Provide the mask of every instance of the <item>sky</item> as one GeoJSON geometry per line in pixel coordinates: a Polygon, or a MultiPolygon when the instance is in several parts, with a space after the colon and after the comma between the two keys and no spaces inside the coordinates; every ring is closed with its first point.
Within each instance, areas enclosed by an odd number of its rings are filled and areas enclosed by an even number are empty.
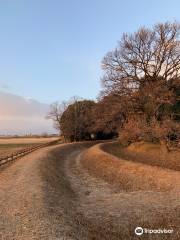
{"type": "MultiPolygon", "coordinates": [[[[55,101],[67,100],[73,96],[78,96],[89,99],[96,99],[101,88],[100,79],[102,75],[101,66],[101,61],[108,51],[114,49],[124,32],[134,32],[141,26],[151,27],[154,23],[169,21],[180,20],[179,14],[180,4],[180,0],[139,0],[133,1],[127,0],[125,1],[119,0],[20,0],[0,0],[0,89],[1,93],[6,92],[9,96],[14,95],[22,97],[22,102],[25,99],[32,99],[44,104],[49,104],[55,101]]],[[[7,104],[4,102],[4,108],[7,104]]]]}
{"type": "Polygon", "coordinates": [[[45,115],[46,116],[49,109],[49,108],[48,104],[41,103],[35,100],[28,98],[23,98],[23,97],[8,93],[0,91],[0,135],[5,135],[9,134],[14,135],[18,134],[19,135],[40,134],[47,133],[52,134],[50,133],[55,133],[57,132],[53,129],[52,124],[49,120],[45,119],[45,115]],[[3,106],[5,105],[6,107],[3,106]]]}

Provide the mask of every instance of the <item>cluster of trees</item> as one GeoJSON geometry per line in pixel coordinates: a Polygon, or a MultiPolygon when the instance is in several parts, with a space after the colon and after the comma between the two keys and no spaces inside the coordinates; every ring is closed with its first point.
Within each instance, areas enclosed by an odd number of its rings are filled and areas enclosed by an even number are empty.
{"type": "MultiPolygon", "coordinates": [[[[100,122],[99,113],[101,116],[101,112],[98,109],[98,103],[94,101],[90,100],[85,100],[76,97],[67,102],[60,103],[56,102],[51,105],[51,109],[47,117],[54,120],[54,126],[60,133],[64,138],[65,141],[78,141],[85,140],[100,139],[104,139],[111,138],[114,134],[112,130],[106,131],[104,124],[106,120],[100,122]]],[[[102,120],[102,115],[101,118],[102,120]]]]}
{"type": "Polygon", "coordinates": [[[131,34],[124,34],[117,48],[107,54],[102,61],[102,67],[104,74],[102,79],[103,87],[97,102],[87,100],[75,99],[69,103],[64,103],[60,104],[56,103],[51,106],[51,111],[48,116],[53,119],[56,126],[67,140],[74,141],[93,138],[107,138],[119,136],[122,142],[130,143],[137,140],[156,141],[163,141],[170,142],[176,140],[177,143],[180,138],[180,40],[180,23],[168,23],[161,24],[157,24],[151,29],[143,27],[136,32],[131,34]]]}

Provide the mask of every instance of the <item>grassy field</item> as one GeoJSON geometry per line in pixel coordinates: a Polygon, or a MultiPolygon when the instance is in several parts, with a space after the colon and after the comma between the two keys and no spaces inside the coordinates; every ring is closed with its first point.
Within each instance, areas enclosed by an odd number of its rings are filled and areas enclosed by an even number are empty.
{"type": "Polygon", "coordinates": [[[128,147],[122,147],[121,143],[116,142],[115,143],[109,144],[106,148],[105,150],[109,153],[123,159],[131,161],[139,162],[153,166],[157,166],[174,170],[180,171],[180,149],[173,151],[169,152],[166,148],[165,146],[158,144],[154,144],[150,143],[140,142],[133,144],[128,147]]]}
{"type": "MultiPolygon", "coordinates": [[[[102,225],[102,230],[97,232],[97,237],[100,232],[104,232],[107,239],[138,239],[134,234],[134,229],[138,226],[151,229],[173,229],[173,235],[164,234],[158,235],[144,234],[140,239],[155,239],[162,240],[169,239],[180,240],[180,228],[179,224],[180,220],[180,190],[179,155],[179,151],[173,152],[168,152],[160,146],[143,143],[139,145],[135,145],[128,148],[124,148],[118,143],[104,143],[106,144],[97,145],[87,150],[81,160],[82,166],[87,170],[89,174],[98,179],[102,180],[110,186],[112,193],[104,194],[101,199],[97,199],[91,209],[97,209],[96,218],[98,218],[98,209],[103,209],[103,212],[106,212],[105,221],[102,225]],[[113,221],[118,227],[113,231],[118,235],[113,238],[109,229],[113,229],[113,221]]],[[[99,214],[102,220],[103,213],[99,214]]],[[[94,221],[93,225],[99,224],[94,221]]]]}
{"type": "Polygon", "coordinates": [[[18,137],[20,138],[0,138],[0,157],[1,157],[13,154],[15,152],[25,148],[34,146],[38,144],[41,144],[52,141],[57,140],[57,138],[39,138],[41,137],[34,138],[36,137],[30,138],[24,138],[18,137]]]}

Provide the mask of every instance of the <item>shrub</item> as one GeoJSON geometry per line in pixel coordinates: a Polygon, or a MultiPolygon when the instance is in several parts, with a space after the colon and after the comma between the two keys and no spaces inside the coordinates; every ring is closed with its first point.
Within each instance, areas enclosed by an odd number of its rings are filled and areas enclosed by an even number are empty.
{"type": "Polygon", "coordinates": [[[159,142],[164,142],[167,146],[169,148],[173,145],[179,146],[180,138],[180,124],[170,119],[167,119],[161,122],[154,119],[153,118],[151,122],[147,122],[145,118],[141,117],[143,118],[132,118],[127,121],[124,126],[119,135],[119,139],[121,143],[127,145],[134,142],[141,141],[153,142],[155,143],[159,142]]]}

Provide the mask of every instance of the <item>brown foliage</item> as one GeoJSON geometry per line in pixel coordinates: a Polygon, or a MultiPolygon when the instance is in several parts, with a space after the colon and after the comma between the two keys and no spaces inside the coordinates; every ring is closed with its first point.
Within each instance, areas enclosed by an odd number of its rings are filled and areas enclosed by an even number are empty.
{"type": "Polygon", "coordinates": [[[124,126],[120,130],[120,140],[124,142],[128,143],[140,140],[153,141],[167,141],[178,140],[179,136],[179,127],[180,95],[180,34],[180,24],[176,23],[156,24],[152,29],[141,28],[136,32],[132,34],[124,34],[117,48],[113,51],[108,53],[103,60],[102,65],[104,72],[104,76],[102,80],[104,88],[103,95],[108,96],[116,95],[119,100],[119,114],[123,115],[125,120],[124,126]]]}
{"type": "Polygon", "coordinates": [[[97,131],[101,131],[108,134],[110,133],[114,133],[118,132],[118,129],[122,126],[124,121],[125,121],[126,109],[121,100],[118,96],[114,95],[107,95],[109,96],[102,97],[97,104],[94,110],[94,114],[95,124],[93,127],[93,130],[97,132],[97,131]]]}
{"type": "Polygon", "coordinates": [[[149,122],[145,121],[147,119],[142,117],[140,118],[135,117],[128,120],[121,131],[120,132],[119,136],[120,142],[126,145],[127,145],[134,142],[139,141],[155,142],[155,143],[159,142],[163,142],[167,145],[168,149],[172,143],[177,146],[179,145],[180,141],[180,124],[170,119],[167,119],[162,121],[158,121],[154,119],[149,122]]]}
{"type": "Polygon", "coordinates": [[[86,100],[82,101],[76,100],[68,104],[64,104],[60,105],[56,103],[51,106],[51,110],[48,117],[53,119],[56,128],[60,129],[65,138],[72,141],[76,140],[89,139],[92,132],[97,138],[112,137],[117,136],[118,132],[120,133],[120,140],[127,143],[142,140],[157,142],[164,141],[168,143],[179,141],[180,101],[180,24],[167,22],[163,24],[156,24],[152,29],[146,28],[141,28],[136,32],[132,34],[124,34],[117,48],[106,55],[102,62],[102,67],[104,71],[104,75],[102,81],[104,87],[100,97],[97,103],[86,100]]]}
{"type": "Polygon", "coordinates": [[[86,100],[78,100],[68,106],[67,108],[63,113],[60,119],[60,128],[62,133],[66,140],[71,141],[79,141],[85,139],[90,139],[91,134],[91,130],[90,128],[93,124],[93,108],[94,108],[96,104],[94,101],[86,100]]]}

